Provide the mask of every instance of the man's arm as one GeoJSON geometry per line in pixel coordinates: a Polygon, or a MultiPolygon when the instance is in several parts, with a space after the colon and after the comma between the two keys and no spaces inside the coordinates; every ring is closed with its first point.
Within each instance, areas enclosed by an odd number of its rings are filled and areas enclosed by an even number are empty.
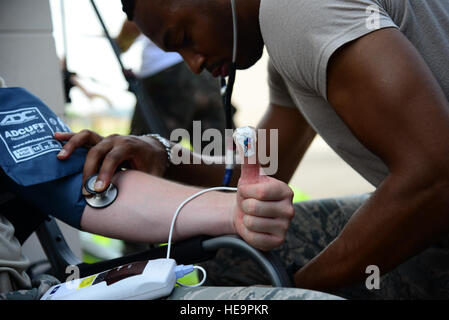
{"type": "Polygon", "coordinates": [[[365,270],[368,265],[377,265],[384,274],[427,247],[434,241],[449,230],[449,117],[449,104],[443,92],[420,55],[408,40],[396,29],[384,29],[372,33],[343,47],[333,56],[328,69],[328,99],[336,111],[362,143],[381,158],[390,169],[390,173],[368,202],[355,213],[338,237],[322,252],[294,276],[297,287],[329,291],[360,281],[366,277],[365,270]]]}
{"type": "MultiPolygon", "coordinates": [[[[263,184],[252,183],[239,187],[237,193],[210,192],[202,195],[185,205],[179,215],[174,228],[173,240],[177,241],[199,235],[206,235],[215,236],[227,234],[238,234],[251,245],[262,250],[269,250],[282,244],[294,213],[292,202],[293,193],[287,185],[275,179],[267,177],[263,184]]],[[[118,196],[114,203],[103,209],[96,209],[86,206],[81,219],[82,230],[110,237],[132,241],[155,243],[166,242],[173,217],[179,205],[185,200],[202,189],[179,184],[136,171],[129,170],[115,174],[113,181],[119,190],[118,196]]]]}
{"type": "MultiPolygon", "coordinates": [[[[271,104],[259,124],[257,128],[267,130],[267,137],[269,137],[269,130],[274,129],[278,129],[278,140],[279,164],[277,173],[273,177],[287,183],[289,182],[316,135],[316,133],[307,122],[297,108],[292,108],[271,104]]],[[[268,143],[267,150],[270,150],[270,144],[274,142],[267,139],[268,143]]]]}
{"type": "MultiPolygon", "coordinates": [[[[81,224],[82,229],[94,233],[126,240],[152,243],[163,242],[167,240],[170,224],[178,206],[186,199],[202,189],[182,185],[136,171],[126,171],[115,174],[112,182],[118,187],[119,193],[116,201],[105,209],[99,210],[86,206],[82,217],[81,224]]],[[[175,227],[174,240],[181,240],[191,236],[200,235],[209,235],[214,236],[222,234],[234,234],[232,211],[232,206],[235,201],[235,193],[210,192],[194,200],[183,209],[179,216],[175,227]],[[209,210],[213,205],[214,211],[209,210]]]]}

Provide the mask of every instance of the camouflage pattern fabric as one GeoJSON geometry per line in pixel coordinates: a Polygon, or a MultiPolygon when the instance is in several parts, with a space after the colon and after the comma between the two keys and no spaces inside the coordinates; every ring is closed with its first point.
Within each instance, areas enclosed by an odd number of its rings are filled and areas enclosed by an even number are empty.
{"type": "MultiPolygon", "coordinates": [[[[290,227],[285,244],[274,251],[280,257],[292,274],[306,264],[326,247],[330,242],[336,238],[352,215],[365,201],[369,199],[369,195],[359,195],[336,199],[327,199],[295,203],[295,216],[290,227]]],[[[339,290],[333,294],[348,299],[447,299],[449,295],[449,236],[448,236],[416,256],[410,259],[380,278],[380,288],[369,290],[363,283],[339,290]]],[[[228,249],[221,249],[215,259],[206,262],[201,265],[208,271],[208,279],[205,285],[214,286],[249,286],[257,284],[270,284],[268,278],[252,260],[228,249]]]]}
{"type": "Polygon", "coordinates": [[[193,288],[177,287],[167,300],[342,300],[342,298],[332,295],[315,291],[299,289],[289,288],[254,287],[199,287],[193,288]]]}
{"type": "Polygon", "coordinates": [[[43,296],[45,292],[49,290],[51,287],[60,283],[60,281],[53,277],[49,275],[44,274],[36,277],[32,280],[32,289],[23,290],[19,290],[7,293],[0,294],[0,300],[39,300],[43,296]]]}
{"type": "MultiPolygon", "coordinates": [[[[298,289],[286,288],[252,287],[198,287],[194,288],[176,287],[167,300],[341,300],[341,298],[336,296],[315,291],[298,289]]],[[[33,288],[29,290],[20,290],[4,294],[0,294],[0,300],[38,300],[54,285],[59,284],[58,280],[48,275],[40,275],[32,282],[33,288]]]]}

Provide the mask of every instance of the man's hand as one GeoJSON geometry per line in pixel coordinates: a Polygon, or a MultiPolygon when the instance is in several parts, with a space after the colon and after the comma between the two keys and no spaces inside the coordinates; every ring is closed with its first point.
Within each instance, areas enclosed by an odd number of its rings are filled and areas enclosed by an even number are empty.
{"type": "Polygon", "coordinates": [[[68,141],[58,155],[58,159],[63,160],[68,159],[75,149],[84,146],[90,149],[87,156],[83,172],[83,184],[91,176],[98,173],[97,183],[95,185],[95,189],[100,192],[104,190],[110,183],[113,176],[119,166],[126,164],[130,168],[145,172],[157,176],[163,176],[166,166],[167,157],[165,148],[156,140],[150,137],[112,135],[105,138],[89,130],[84,130],[78,133],[55,133],[55,138],[61,141],[68,141]]]}

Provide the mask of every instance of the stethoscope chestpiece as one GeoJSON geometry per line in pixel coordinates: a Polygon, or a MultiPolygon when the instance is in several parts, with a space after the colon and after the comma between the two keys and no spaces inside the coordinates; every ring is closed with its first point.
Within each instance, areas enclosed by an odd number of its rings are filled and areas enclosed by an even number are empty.
{"type": "Polygon", "coordinates": [[[118,194],[118,190],[116,186],[111,183],[106,189],[105,191],[101,192],[96,192],[94,186],[98,175],[93,175],[86,181],[84,186],[87,192],[91,193],[91,196],[86,196],[85,199],[88,205],[93,208],[99,209],[104,208],[108,206],[114,202],[118,194]]]}

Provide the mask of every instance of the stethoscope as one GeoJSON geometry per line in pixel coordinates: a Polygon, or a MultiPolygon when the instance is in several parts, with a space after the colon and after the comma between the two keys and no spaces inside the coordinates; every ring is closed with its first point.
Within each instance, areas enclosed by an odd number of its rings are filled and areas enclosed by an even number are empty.
{"type": "Polygon", "coordinates": [[[95,174],[87,179],[84,185],[85,190],[91,195],[89,196],[85,196],[86,203],[93,208],[100,209],[105,208],[114,202],[118,195],[118,188],[113,184],[111,182],[104,192],[96,192],[94,186],[98,176],[99,175],[95,174]]]}
{"type": "MultiPolygon", "coordinates": [[[[225,151],[225,172],[222,184],[225,187],[229,186],[234,170],[234,148],[232,134],[233,129],[232,112],[232,96],[236,75],[237,43],[237,20],[235,0],[230,0],[231,2],[232,17],[233,23],[233,53],[232,62],[229,68],[228,82],[223,76],[220,80],[221,82],[221,93],[225,110],[226,128],[227,135],[225,137],[226,150],[225,151]]],[[[101,192],[96,192],[94,186],[97,176],[97,174],[88,178],[84,186],[91,196],[85,198],[88,205],[94,208],[100,209],[108,206],[114,202],[118,194],[118,190],[116,186],[111,183],[105,191],[101,192]]]]}
{"type": "Polygon", "coordinates": [[[233,53],[232,62],[229,69],[228,81],[227,82],[223,76],[221,79],[221,91],[225,113],[226,124],[225,149],[225,172],[222,185],[228,187],[232,178],[234,167],[234,151],[232,135],[233,126],[232,115],[232,103],[231,103],[236,74],[237,45],[238,40],[237,25],[237,20],[235,0],[230,0],[231,2],[232,17],[233,23],[233,53]]]}

